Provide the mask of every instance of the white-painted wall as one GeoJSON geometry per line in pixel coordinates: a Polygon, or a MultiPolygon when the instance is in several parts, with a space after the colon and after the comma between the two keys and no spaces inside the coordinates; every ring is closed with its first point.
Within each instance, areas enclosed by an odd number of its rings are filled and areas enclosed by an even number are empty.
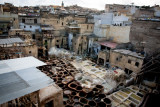
{"type": "Polygon", "coordinates": [[[154,16],[159,17],[160,17],[160,7],[155,7],[154,9],[155,13],[154,11],[154,16]]]}
{"type": "Polygon", "coordinates": [[[118,16],[114,16],[113,19],[113,24],[116,25],[114,24],[124,26],[124,22],[127,21],[129,21],[129,17],[123,16],[125,15],[122,15],[118,16]]]}
{"type": "Polygon", "coordinates": [[[94,15],[94,24],[95,22],[94,27],[94,34],[99,37],[106,37],[106,29],[107,31],[106,26],[108,25],[112,25],[113,19],[113,13],[104,13],[106,14],[98,15],[94,15]]]}
{"type": "Polygon", "coordinates": [[[95,24],[104,24],[111,25],[112,23],[113,17],[113,13],[103,13],[105,14],[98,15],[94,15],[94,20],[95,24]]]}
{"type": "Polygon", "coordinates": [[[22,29],[28,31],[34,32],[38,29],[41,33],[41,29],[40,25],[30,25],[22,23],[20,23],[20,29],[22,29]],[[24,26],[25,26],[25,27],[24,28],[24,26]]]}
{"type": "Polygon", "coordinates": [[[117,14],[115,17],[113,13],[104,13],[106,14],[99,15],[95,15],[94,18],[95,25],[94,26],[94,34],[99,37],[107,37],[107,35],[106,35],[108,31],[107,27],[115,25],[115,24],[119,26],[122,25],[120,26],[125,26],[125,23],[123,23],[129,21],[129,17],[122,15],[118,16],[117,14]]]}
{"type": "Polygon", "coordinates": [[[73,34],[71,33],[69,33],[68,38],[68,44],[70,51],[72,47],[73,34]]]}

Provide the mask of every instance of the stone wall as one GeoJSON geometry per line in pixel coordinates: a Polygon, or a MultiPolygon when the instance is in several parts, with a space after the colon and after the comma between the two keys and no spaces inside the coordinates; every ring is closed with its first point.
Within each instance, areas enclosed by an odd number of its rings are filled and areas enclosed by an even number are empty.
{"type": "Polygon", "coordinates": [[[131,43],[135,46],[136,50],[141,51],[143,51],[147,53],[147,54],[151,54],[160,49],[160,30],[157,29],[157,27],[160,27],[160,22],[146,21],[133,21],[133,25],[131,27],[130,35],[130,39],[131,43]]]}

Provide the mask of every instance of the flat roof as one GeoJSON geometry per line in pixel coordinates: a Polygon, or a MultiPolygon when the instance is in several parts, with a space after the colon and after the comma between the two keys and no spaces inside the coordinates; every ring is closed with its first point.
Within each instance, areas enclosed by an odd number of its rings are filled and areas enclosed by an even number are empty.
{"type": "Polygon", "coordinates": [[[0,45],[7,44],[19,43],[23,43],[24,41],[19,38],[9,38],[5,39],[0,39],[0,45]]]}
{"type": "Polygon", "coordinates": [[[68,26],[68,28],[79,28],[81,27],[72,26],[68,26]]]}
{"type": "Polygon", "coordinates": [[[37,59],[32,56],[28,57],[18,58],[15,59],[3,60],[0,61],[0,74],[6,73],[19,70],[23,69],[27,69],[28,68],[41,66],[46,65],[45,63],[37,59]]]}
{"type": "Polygon", "coordinates": [[[28,69],[24,69],[11,72],[2,74],[0,74],[0,104],[2,104],[6,102],[10,101],[25,95],[36,91],[40,89],[44,88],[53,84],[54,84],[53,80],[51,79],[46,75],[36,68],[26,68],[28,69]]]}
{"type": "Polygon", "coordinates": [[[112,51],[116,52],[128,55],[133,56],[139,58],[144,59],[144,57],[139,55],[138,54],[138,53],[130,51],[131,50],[120,49],[116,49],[118,50],[114,50],[112,51]]]}

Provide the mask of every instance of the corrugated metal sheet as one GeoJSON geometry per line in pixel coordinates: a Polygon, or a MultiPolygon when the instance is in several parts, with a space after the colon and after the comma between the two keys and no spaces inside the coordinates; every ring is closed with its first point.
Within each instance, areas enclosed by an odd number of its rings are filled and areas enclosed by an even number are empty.
{"type": "Polygon", "coordinates": [[[23,41],[19,38],[9,38],[7,39],[0,39],[0,45],[7,44],[19,43],[23,43],[25,41],[23,41]]]}
{"type": "Polygon", "coordinates": [[[109,47],[112,49],[116,48],[116,47],[118,44],[117,43],[105,41],[106,42],[99,42],[99,44],[104,46],[109,47]]]}
{"type": "Polygon", "coordinates": [[[31,56],[29,57],[19,58],[7,60],[4,60],[0,61],[0,74],[1,74],[5,73],[19,70],[28,68],[41,66],[46,65],[46,64],[39,60],[31,56]]]}
{"type": "Polygon", "coordinates": [[[54,84],[52,80],[47,76],[43,73],[37,69],[35,68],[27,68],[29,69],[25,69],[11,72],[3,74],[0,74],[0,104],[2,104],[9,101],[14,99],[36,91],[40,89],[44,88],[50,85],[54,84]]]}

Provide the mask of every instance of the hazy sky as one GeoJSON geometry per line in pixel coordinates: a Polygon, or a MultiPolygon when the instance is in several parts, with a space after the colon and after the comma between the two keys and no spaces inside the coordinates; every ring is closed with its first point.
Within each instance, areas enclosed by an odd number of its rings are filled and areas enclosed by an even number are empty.
{"type": "Polygon", "coordinates": [[[112,3],[119,4],[131,4],[133,1],[135,5],[139,5],[140,6],[145,5],[149,6],[147,5],[151,5],[151,6],[156,4],[159,5],[160,5],[160,0],[0,0],[0,4],[3,4],[5,2],[13,3],[14,5],[19,6],[23,6],[28,5],[26,6],[41,5],[61,5],[62,1],[64,1],[65,6],[72,5],[76,4],[80,6],[92,8],[101,9],[101,10],[104,9],[106,3],[107,4],[114,4],[112,3]]]}

